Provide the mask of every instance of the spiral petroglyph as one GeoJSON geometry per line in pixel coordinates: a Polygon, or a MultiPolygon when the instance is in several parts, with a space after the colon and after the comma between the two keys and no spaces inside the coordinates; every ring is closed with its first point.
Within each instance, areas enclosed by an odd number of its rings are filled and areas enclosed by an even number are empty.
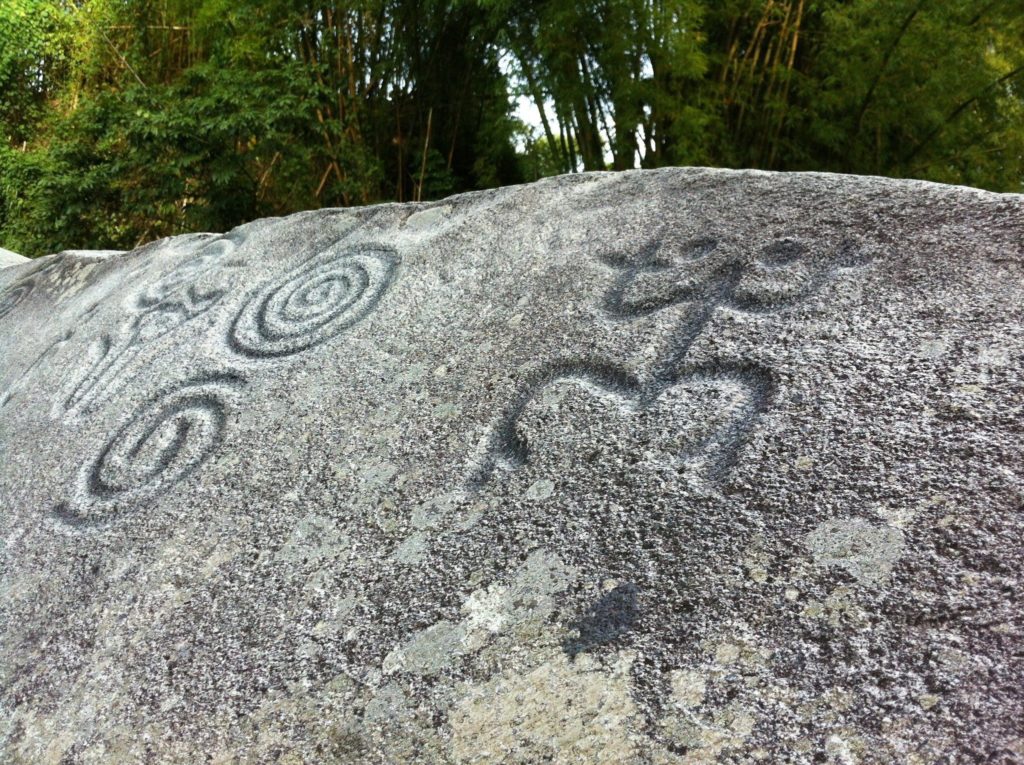
{"type": "Polygon", "coordinates": [[[378,246],[337,246],[307,260],[249,298],[232,324],[228,336],[229,347],[237,353],[254,358],[275,358],[297,353],[326,341],[364,318],[377,304],[393,280],[399,259],[394,248],[378,246]]]}
{"type": "Polygon", "coordinates": [[[135,503],[140,499],[156,495],[176,484],[203,464],[216,450],[223,439],[228,419],[228,404],[236,390],[246,383],[241,376],[231,373],[218,373],[196,378],[157,394],[106,442],[96,459],[84,465],[77,476],[77,484],[70,498],[54,510],[58,518],[72,525],[87,525],[105,520],[116,514],[120,502],[130,500],[135,503]]]}

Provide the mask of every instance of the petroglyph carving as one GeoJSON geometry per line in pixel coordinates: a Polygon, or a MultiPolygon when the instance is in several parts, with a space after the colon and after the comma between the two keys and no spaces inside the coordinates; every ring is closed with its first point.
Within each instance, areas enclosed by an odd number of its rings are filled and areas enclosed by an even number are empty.
{"type": "Polygon", "coordinates": [[[59,265],[62,259],[60,256],[52,256],[40,266],[38,261],[32,262],[32,271],[15,281],[5,289],[0,290],[0,320],[10,313],[30,295],[44,278],[59,265]]]}
{"type": "Polygon", "coordinates": [[[16,308],[34,290],[34,282],[30,280],[15,284],[7,289],[0,293],[0,320],[8,314],[16,308]]]}
{"type": "MultiPolygon", "coordinates": [[[[194,471],[218,448],[228,422],[227,398],[247,382],[241,375],[230,373],[205,376],[159,394],[106,443],[97,459],[83,467],[71,498],[54,508],[57,519],[72,527],[91,526],[117,515],[119,504],[159,494],[194,471]]],[[[275,358],[303,351],[329,338],[360,320],[375,306],[391,282],[398,259],[393,249],[384,247],[334,248],[313,257],[248,298],[229,332],[229,346],[244,357],[275,358]]],[[[88,374],[80,381],[66,401],[67,409],[86,409],[94,399],[107,392],[144,345],[210,309],[226,293],[221,288],[202,292],[194,283],[201,274],[219,265],[221,257],[235,247],[229,240],[218,240],[140,294],[134,304],[137,314],[121,337],[102,336],[95,350],[97,356],[88,374]]]]}
{"type": "Polygon", "coordinates": [[[103,447],[98,457],[81,468],[72,497],[55,508],[57,517],[70,525],[88,525],[106,520],[116,513],[119,502],[152,496],[165,490],[191,473],[211,456],[223,439],[228,417],[228,400],[245,382],[241,376],[230,372],[202,376],[161,392],[135,413],[131,418],[103,447]]]}
{"type": "MultiPolygon", "coordinates": [[[[194,284],[200,276],[221,266],[226,258],[237,248],[237,242],[227,238],[219,238],[205,245],[199,252],[153,284],[136,297],[136,303],[139,310],[144,310],[175,302],[185,296],[197,303],[213,298],[213,292],[204,296],[196,294],[194,284]]],[[[215,294],[222,295],[224,291],[219,289],[215,294]]]]}
{"type": "Polygon", "coordinates": [[[226,293],[226,289],[214,288],[204,291],[196,286],[196,279],[220,266],[222,259],[237,246],[231,239],[218,239],[203,247],[199,252],[135,297],[131,308],[132,318],[117,331],[100,335],[91,348],[92,362],[86,373],[75,382],[64,401],[64,408],[74,414],[87,411],[110,394],[121,377],[145,346],[212,308],[226,293]]]}
{"type": "Polygon", "coordinates": [[[31,373],[36,369],[74,336],[75,330],[71,329],[63,332],[58,338],[48,345],[40,355],[20,373],[14,381],[0,396],[0,409],[6,406],[17,392],[23,388],[31,373]]]}
{"type": "Polygon", "coordinates": [[[733,401],[728,419],[690,448],[690,454],[703,452],[708,479],[719,479],[732,465],[739,450],[760,414],[769,407],[775,386],[771,371],[755,362],[727,360],[695,365],[689,357],[693,345],[720,307],[751,313],[765,313],[786,307],[814,293],[838,268],[862,265],[850,242],[843,242],[837,260],[823,266],[805,262],[808,248],[796,239],[782,239],[761,250],[747,264],[731,258],[712,259],[720,243],[711,237],[689,241],[671,262],[663,258],[657,246],[649,247],[636,258],[617,253],[600,258],[619,273],[598,304],[609,319],[631,321],[683,302],[691,308],[678,323],[669,346],[643,377],[600,359],[562,359],[544,366],[523,384],[494,425],[482,461],[469,479],[478,488],[489,481],[498,467],[511,471],[528,463],[530,449],[518,426],[527,407],[549,386],[561,381],[574,382],[599,394],[610,395],[634,411],[650,408],[670,389],[685,383],[730,386],[741,392],[739,403],[733,401]]]}
{"type": "Polygon", "coordinates": [[[364,318],[379,301],[393,279],[398,260],[394,249],[381,246],[364,246],[353,248],[340,244],[307,260],[249,298],[233,323],[228,336],[229,347],[237,353],[252,358],[274,358],[298,353],[323,342],[364,318]]]}
{"type": "Polygon", "coordinates": [[[471,477],[470,484],[480,488],[492,478],[496,469],[513,470],[523,466],[529,461],[530,447],[520,432],[519,422],[530,403],[538,399],[549,385],[565,381],[578,384],[594,393],[613,397],[631,411],[645,410],[656,405],[664,393],[680,383],[734,387],[740,394],[728,421],[705,435],[690,448],[691,455],[704,451],[708,477],[719,478],[733,463],[737,451],[757,416],[767,409],[773,395],[774,385],[770,371],[752,363],[722,362],[707,366],[696,366],[670,374],[663,371],[656,377],[643,380],[621,367],[599,360],[576,360],[551,362],[528,380],[494,426],[483,462],[471,477]]]}

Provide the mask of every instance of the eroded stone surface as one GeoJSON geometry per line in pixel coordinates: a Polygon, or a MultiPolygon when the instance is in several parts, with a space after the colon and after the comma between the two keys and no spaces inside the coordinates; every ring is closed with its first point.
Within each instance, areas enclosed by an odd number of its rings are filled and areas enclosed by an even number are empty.
{"type": "Polygon", "coordinates": [[[1020,762],[1024,756],[1024,625],[1020,603],[1024,499],[1024,199],[974,190],[852,177],[671,170],[568,177],[435,203],[310,213],[248,224],[224,235],[178,236],[124,254],[68,252],[0,270],[0,760],[14,763],[391,763],[1020,762]]]}
{"type": "Polygon", "coordinates": [[[28,258],[6,249],[0,247],[0,269],[16,265],[21,265],[27,263],[28,258]]]}

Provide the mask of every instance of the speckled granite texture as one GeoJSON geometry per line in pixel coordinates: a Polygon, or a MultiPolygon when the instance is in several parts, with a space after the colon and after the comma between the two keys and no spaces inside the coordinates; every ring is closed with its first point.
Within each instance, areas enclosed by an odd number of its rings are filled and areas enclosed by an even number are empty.
{"type": "Polygon", "coordinates": [[[26,263],[28,259],[23,256],[9,250],[0,248],[0,269],[15,265],[20,265],[26,263]]]}
{"type": "Polygon", "coordinates": [[[432,203],[315,212],[248,224],[224,235],[183,235],[122,254],[65,253],[0,270],[0,761],[7,763],[981,763],[1024,763],[1024,197],[912,182],[838,176],[673,169],[566,177],[432,203]]]}

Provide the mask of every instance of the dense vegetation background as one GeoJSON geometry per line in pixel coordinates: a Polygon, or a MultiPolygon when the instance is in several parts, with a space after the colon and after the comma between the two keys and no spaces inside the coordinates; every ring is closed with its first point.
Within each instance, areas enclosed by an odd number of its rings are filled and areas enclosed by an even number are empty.
{"type": "Polygon", "coordinates": [[[163,235],[198,230],[224,230],[249,219],[316,207],[431,198],[576,170],[691,165],[837,171],[921,178],[1024,192],[1024,0],[460,0],[372,0],[340,4],[298,0],[0,0],[0,245],[32,256],[67,248],[128,248],[163,235]],[[529,98],[539,110],[539,127],[526,126],[512,117],[516,98],[529,98]]]}

